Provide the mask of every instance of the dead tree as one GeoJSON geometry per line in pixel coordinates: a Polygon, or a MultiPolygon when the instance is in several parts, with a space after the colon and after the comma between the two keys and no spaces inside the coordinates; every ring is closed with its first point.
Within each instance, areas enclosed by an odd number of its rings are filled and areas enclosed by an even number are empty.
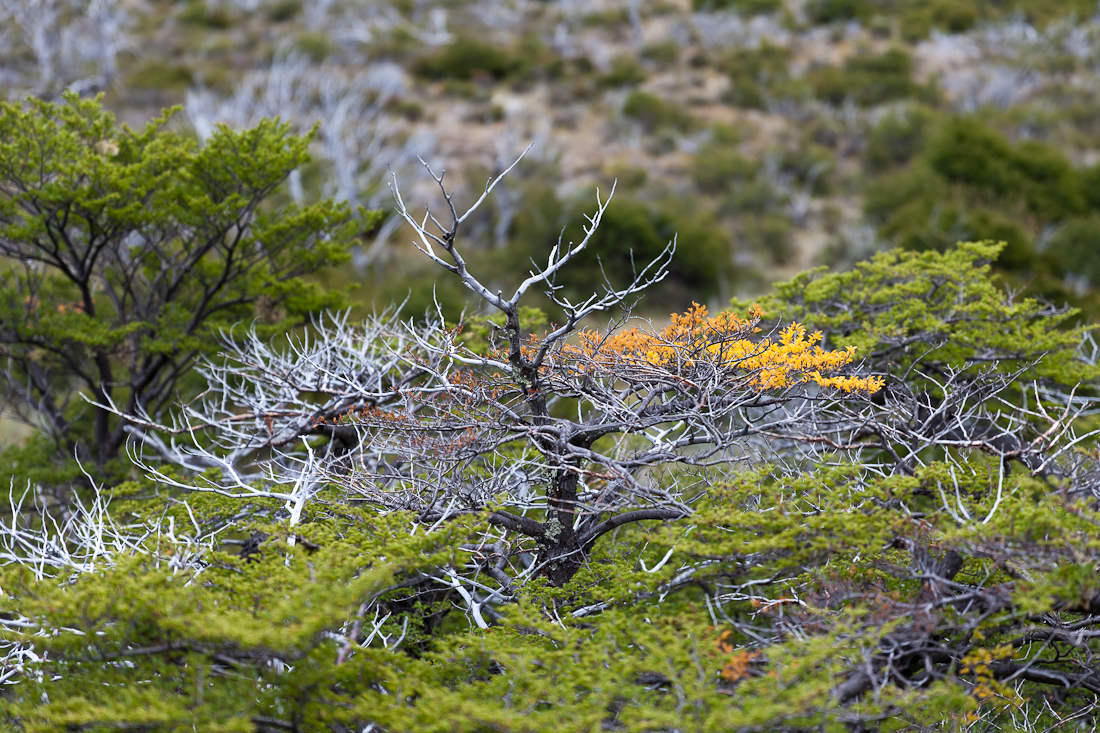
{"type": "Polygon", "coordinates": [[[599,199],[580,242],[559,242],[509,296],[490,288],[469,270],[458,239],[464,223],[485,202],[512,164],[461,214],[435,174],[445,199],[447,225],[430,212],[415,218],[394,184],[397,213],[414,230],[420,251],[499,315],[487,338],[472,338],[469,324],[447,325],[439,315],[422,324],[383,315],[355,328],[342,319],[318,324],[318,335],[280,352],[254,338],[227,352],[220,365],[205,368],[210,387],[203,399],[186,408],[175,425],[158,425],[147,416],[131,416],[133,428],[160,457],[195,470],[220,469],[218,476],[181,482],[158,470],[149,458],[136,456],[154,478],[180,486],[242,497],[271,496],[284,500],[290,523],[297,522],[304,504],[327,486],[339,487],[349,501],[365,501],[383,511],[407,511],[428,530],[461,515],[482,514],[488,519],[482,538],[468,548],[472,574],[493,577],[506,598],[520,580],[539,575],[560,586],[582,569],[599,537],[631,522],[673,520],[690,514],[692,503],[740,461],[757,457],[764,448],[759,427],[795,398],[823,405],[877,391],[877,379],[837,375],[853,360],[853,351],[825,351],[797,323],[776,334],[757,334],[760,313],[714,315],[698,305],[660,329],[630,315],[631,300],[664,277],[676,245],[671,241],[658,259],[639,268],[623,289],[610,285],[579,303],[560,296],[559,275],[590,243],[611,198],[599,199]],[[540,336],[524,330],[522,299],[535,288],[542,288],[565,317],[540,336]],[[581,325],[594,315],[626,307],[604,332],[586,331],[581,325]]]}

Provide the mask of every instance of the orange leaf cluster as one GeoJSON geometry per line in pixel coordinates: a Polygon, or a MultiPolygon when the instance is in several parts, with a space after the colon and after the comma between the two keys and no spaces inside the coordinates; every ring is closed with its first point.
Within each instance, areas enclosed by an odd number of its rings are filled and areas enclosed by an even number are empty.
{"type": "Polygon", "coordinates": [[[720,674],[723,679],[730,682],[739,682],[750,675],[752,663],[761,657],[760,652],[751,652],[746,649],[736,650],[729,640],[731,635],[729,631],[725,631],[720,636],[717,642],[718,650],[731,655],[729,660],[723,667],[720,674]]]}
{"type": "Polygon", "coordinates": [[[804,382],[812,382],[846,392],[876,393],[883,385],[882,377],[826,376],[850,363],[854,357],[854,347],[841,351],[826,351],[820,345],[822,335],[818,332],[810,335],[802,324],[792,324],[783,330],[776,340],[749,338],[761,330],[757,327],[763,312],[755,305],[744,320],[729,311],[710,316],[706,306],[696,304],[684,314],[673,314],[669,325],[659,331],[634,328],[605,336],[590,331],[580,333],[580,346],[563,349],[562,356],[594,364],[609,371],[632,367],[655,367],[678,374],[705,363],[732,377],[735,373],[756,389],[780,389],[804,382]]]}

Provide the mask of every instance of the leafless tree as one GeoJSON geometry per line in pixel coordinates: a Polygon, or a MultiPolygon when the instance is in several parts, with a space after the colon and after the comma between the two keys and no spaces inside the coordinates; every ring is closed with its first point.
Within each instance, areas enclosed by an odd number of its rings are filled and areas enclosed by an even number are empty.
{"type": "Polygon", "coordinates": [[[482,195],[462,214],[434,172],[444,197],[447,225],[430,212],[415,217],[396,186],[397,214],[414,230],[419,250],[502,318],[486,343],[477,344],[437,315],[421,325],[384,314],[354,328],[343,318],[317,323],[317,335],[279,351],[253,337],[228,350],[222,363],[205,367],[209,390],[171,425],[158,425],[146,415],[131,415],[135,460],[157,479],[184,489],[211,491],[238,497],[268,496],[284,501],[289,523],[297,522],[303,506],[325,485],[339,485],[352,501],[365,501],[383,511],[408,510],[428,529],[467,513],[486,513],[488,523],[480,543],[470,546],[470,572],[453,576],[459,586],[481,573],[494,579],[505,598],[519,581],[539,574],[560,585],[582,568],[599,536],[631,522],[675,519],[690,514],[693,501],[735,464],[764,450],[757,423],[789,425],[803,415],[780,412],[790,401],[834,402],[838,392],[803,367],[768,360],[772,343],[752,336],[756,320],[727,314],[710,319],[698,308],[661,331],[623,314],[602,334],[581,330],[593,315],[623,307],[664,276],[676,245],[672,241],[657,260],[639,267],[625,288],[610,286],[578,303],[561,296],[557,277],[591,242],[611,197],[599,199],[580,242],[559,242],[509,296],[493,291],[468,269],[458,238],[463,226],[519,161],[489,181],[482,195]],[[541,287],[565,316],[542,337],[525,332],[521,317],[523,296],[541,287]],[[214,467],[216,473],[181,481],[157,469],[153,456],[199,472],[214,467]]]}

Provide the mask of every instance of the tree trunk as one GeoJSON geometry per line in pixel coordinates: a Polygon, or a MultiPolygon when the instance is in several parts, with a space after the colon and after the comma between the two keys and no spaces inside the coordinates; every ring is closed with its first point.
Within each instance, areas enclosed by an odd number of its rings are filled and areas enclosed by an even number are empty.
{"type": "Polygon", "coordinates": [[[540,562],[545,563],[541,572],[554,587],[562,587],[576,574],[586,559],[586,548],[580,547],[574,525],[576,515],[578,474],[574,471],[563,469],[555,474],[549,495],[549,509],[544,534],[540,541],[540,562]]]}

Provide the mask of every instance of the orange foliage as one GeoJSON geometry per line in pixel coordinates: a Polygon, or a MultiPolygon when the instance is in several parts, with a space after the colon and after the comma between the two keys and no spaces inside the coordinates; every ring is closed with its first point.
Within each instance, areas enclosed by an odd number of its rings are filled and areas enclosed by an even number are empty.
{"type": "Polygon", "coordinates": [[[717,644],[720,651],[732,655],[729,660],[722,668],[721,677],[730,682],[738,682],[749,676],[752,663],[760,657],[760,652],[751,652],[746,649],[736,650],[729,641],[730,632],[725,630],[719,638],[717,644]]]}
{"type": "Polygon", "coordinates": [[[882,377],[824,376],[849,364],[855,356],[854,347],[841,351],[826,351],[819,346],[822,336],[819,332],[810,335],[802,324],[792,324],[780,332],[777,339],[751,339],[752,335],[760,332],[758,325],[763,312],[755,305],[744,320],[727,311],[710,317],[706,306],[696,304],[684,314],[673,314],[671,324],[660,330],[634,328],[605,336],[591,331],[580,333],[580,346],[563,349],[560,357],[594,365],[609,371],[632,367],[653,367],[680,375],[706,363],[728,377],[739,377],[755,389],[780,389],[807,381],[846,392],[876,393],[884,384],[882,377]]]}

